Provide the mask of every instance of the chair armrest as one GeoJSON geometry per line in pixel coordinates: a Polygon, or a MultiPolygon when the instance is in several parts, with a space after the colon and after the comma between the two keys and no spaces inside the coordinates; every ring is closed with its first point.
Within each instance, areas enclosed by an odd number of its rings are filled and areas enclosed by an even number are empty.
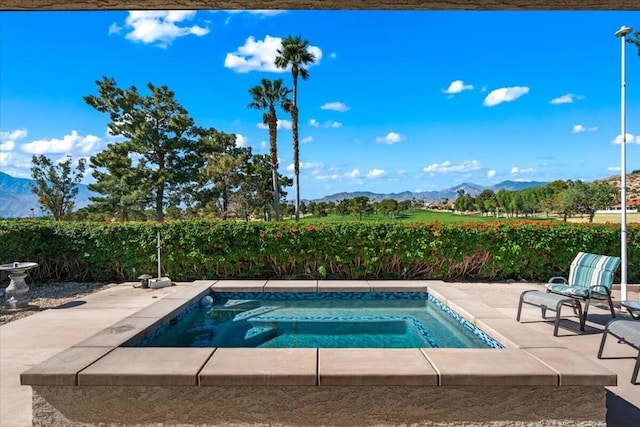
{"type": "Polygon", "coordinates": [[[563,277],[558,276],[554,277],[551,277],[548,281],[547,283],[557,283],[566,284],[569,282],[563,277]]]}
{"type": "Polygon", "coordinates": [[[607,287],[603,285],[594,285],[589,287],[589,295],[590,295],[594,292],[598,293],[599,294],[604,294],[610,296],[611,296],[611,290],[607,287]]]}

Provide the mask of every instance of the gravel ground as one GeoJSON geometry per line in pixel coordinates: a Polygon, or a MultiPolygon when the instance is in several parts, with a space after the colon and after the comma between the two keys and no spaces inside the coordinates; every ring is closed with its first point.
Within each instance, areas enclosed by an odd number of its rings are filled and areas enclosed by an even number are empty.
{"type": "MultiPolygon", "coordinates": [[[[0,311],[0,325],[29,316],[38,312],[73,301],[83,296],[105,289],[110,285],[103,283],[91,283],[65,282],[63,283],[29,284],[30,288],[26,295],[29,299],[29,305],[34,307],[29,309],[20,311],[13,311],[7,310],[4,306],[0,311]]],[[[0,290],[0,305],[4,305],[5,298],[4,287],[0,290]]]]}

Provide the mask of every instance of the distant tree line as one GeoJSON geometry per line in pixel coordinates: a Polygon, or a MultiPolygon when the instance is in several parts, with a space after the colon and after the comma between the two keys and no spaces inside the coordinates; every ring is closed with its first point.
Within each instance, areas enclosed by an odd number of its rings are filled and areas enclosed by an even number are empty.
{"type": "MultiPolygon", "coordinates": [[[[491,190],[485,190],[474,197],[460,190],[454,204],[456,210],[462,212],[479,212],[483,215],[490,215],[511,217],[549,215],[553,213],[559,214],[565,222],[568,217],[575,215],[587,215],[591,223],[597,210],[605,209],[619,201],[618,189],[608,182],[598,181],[587,183],[580,180],[556,180],[544,186],[533,187],[522,190],[512,191],[503,189],[495,193],[491,190]]],[[[632,173],[640,173],[639,170],[632,173]]]]}

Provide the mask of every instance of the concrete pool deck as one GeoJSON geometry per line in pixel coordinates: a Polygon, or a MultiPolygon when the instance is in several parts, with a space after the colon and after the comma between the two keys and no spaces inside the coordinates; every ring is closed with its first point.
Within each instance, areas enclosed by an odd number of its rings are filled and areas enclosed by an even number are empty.
{"type": "MultiPolygon", "coordinates": [[[[2,375],[0,394],[0,425],[15,427],[31,425],[32,403],[30,386],[20,386],[20,374],[72,346],[92,347],[99,354],[101,348],[92,346],[94,336],[115,323],[144,309],[138,319],[152,318],[154,309],[151,304],[161,299],[165,312],[189,294],[189,284],[154,290],[133,288],[131,283],[123,283],[80,299],[74,304],[67,304],[63,307],[44,311],[0,327],[0,371],[2,375]]],[[[640,386],[634,386],[629,381],[636,353],[627,345],[616,345],[612,339],[605,350],[605,356],[613,359],[597,360],[596,355],[604,325],[610,318],[607,311],[594,306],[590,311],[585,332],[580,334],[576,319],[563,320],[559,336],[553,337],[553,322],[540,320],[540,310],[534,307],[524,307],[522,325],[534,337],[543,335],[545,343],[532,350],[552,358],[562,359],[572,356],[559,354],[568,351],[584,356],[595,368],[602,367],[601,377],[606,379],[606,370],[619,374],[617,385],[607,387],[608,419],[611,425],[622,425],[640,414],[640,386]]],[[[499,340],[524,340],[521,332],[519,337],[508,337],[509,325],[513,325],[520,293],[528,289],[543,289],[542,285],[527,283],[449,283],[398,281],[316,281],[316,289],[357,291],[376,290],[407,290],[416,286],[429,288],[434,295],[462,314],[478,316],[480,328],[501,329],[506,336],[493,336],[499,340]],[[490,316],[483,315],[483,311],[492,312],[490,316]]],[[[232,290],[309,291],[314,289],[309,281],[260,281],[224,281],[215,283],[213,290],[232,290]]],[[[348,367],[349,360],[340,360],[340,354],[321,349],[326,363],[326,381],[352,381],[348,367]]],[[[224,352],[219,352],[221,365],[210,367],[200,375],[201,382],[213,379],[219,381],[224,377],[225,369],[219,370],[226,363],[237,366],[238,359],[224,357],[224,352]]],[[[407,374],[415,381],[433,381],[435,376],[433,371],[411,365],[416,360],[406,353],[399,357],[407,357],[407,374]]],[[[456,381],[455,369],[447,377],[447,349],[435,349],[443,353],[429,355],[431,362],[440,363],[440,380],[456,381]]],[[[117,357],[111,366],[96,366],[95,372],[87,372],[87,381],[101,381],[100,376],[117,368],[117,357]]],[[[309,357],[310,368],[301,363],[303,370],[308,368],[310,375],[298,377],[302,381],[315,381],[314,349],[310,349],[314,354],[309,357]]],[[[557,376],[555,372],[538,376],[536,380],[557,376]]],[[[562,366],[566,378],[570,377],[570,367],[562,366]]],[[[637,293],[631,291],[628,299],[637,298],[637,293]]],[[[619,301],[619,291],[613,293],[619,301]]],[[[518,376],[524,372],[513,372],[518,376]]],[[[68,373],[75,378],[75,372],[68,373]]]]}

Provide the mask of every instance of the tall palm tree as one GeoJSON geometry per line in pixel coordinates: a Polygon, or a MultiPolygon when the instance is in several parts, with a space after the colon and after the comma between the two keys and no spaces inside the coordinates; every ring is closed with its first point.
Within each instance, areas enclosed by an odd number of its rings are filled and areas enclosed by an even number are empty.
{"type": "Polygon", "coordinates": [[[284,86],[282,79],[276,79],[273,82],[263,77],[261,84],[250,89],[249,92],[253,99],[248,105],[248,107],[260,110],[267,110],[263,115],[263,123],[267,125],[269,130],[270,146],[270,157],[272,173],[272,181],[274,193],[274,212],[276,221],[279,220],[279,202],[280,198],[279,193],[278,175],[277,140],[277,123],[276,106],[282,108],[285,112],[289,112],[291,107],[291,101],[288,97],[292,90],[284,86]]]}
{"type": "Polygon", "coordinates": [[[315,62],[316,58],[312,53],[308,51],[309,43],[307,40],[302,40],[301,36],[292,37],[290,34],[282,43],[281,48],[276,51],[278,55],[275,60],[275,65],[279,68],[286,68],[290,65],[293,78],[293,102],[291,106],[293,145],[294,167],[296,191],[295,208],[295,220],[299,221],[300,202],[299,179],[299,149],[298,126],[297,89],[297,80],[299,75],[304,80],[308,80],[309,74],[307,70],[304,66],[315,62]]]}

